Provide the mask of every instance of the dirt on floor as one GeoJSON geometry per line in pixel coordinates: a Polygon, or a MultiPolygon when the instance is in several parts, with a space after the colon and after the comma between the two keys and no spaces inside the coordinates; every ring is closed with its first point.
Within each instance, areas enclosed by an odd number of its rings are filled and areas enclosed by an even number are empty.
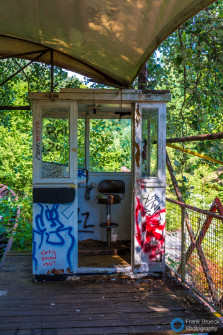
{"type": "Polygon", "coordinates": [[[103,251],[104,250],[117,250],[119,254],[127,252],[130,252],[131,248],[131,241],[129,240],[122,240],[114,242],[112,242],[110,247],[108,247],[107,242],[103,242],[98,240],[88,239],[81,241],[78,242],[78,247],[79,251],[85,250],[89,250],[89,249],[93,250],[95,249],[103,251]]]}

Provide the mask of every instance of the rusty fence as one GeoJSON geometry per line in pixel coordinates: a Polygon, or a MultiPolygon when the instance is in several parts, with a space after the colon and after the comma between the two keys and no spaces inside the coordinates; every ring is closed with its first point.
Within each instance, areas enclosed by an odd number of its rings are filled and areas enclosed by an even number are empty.
{"type": "Polygon", "coordinates": [[[219,199],[216,197],[209,211],[199,209],[171,199],[167,199],[166,208],[167,219],[166,220],[166,240],[165,253],[166,263],[169,268],[174,271],[181,280],[191,288],[205,300],[221,314],[223,315],[223,207],[219,199]]]}

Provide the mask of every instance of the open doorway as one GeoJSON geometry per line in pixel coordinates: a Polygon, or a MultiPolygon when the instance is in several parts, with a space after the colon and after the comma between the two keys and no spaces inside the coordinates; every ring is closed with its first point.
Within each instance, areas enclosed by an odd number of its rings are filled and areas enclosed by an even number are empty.
{"type": "Polygon", "coordinates": [[[118,106],[118,105],[101,104],[94,105],[78,104],[79,115],[78,124],[78,162],[79,174],[86,175],[86,183],[84,183],[84,178],[79,182],[78,189],[78,262],[79,272],[85,271],[89,272],[91,268],[97,268],[98,270],[123,268],[125,271],[131,267],[131,210],[132,178],[132,138],[131,105],[118,106]]]}

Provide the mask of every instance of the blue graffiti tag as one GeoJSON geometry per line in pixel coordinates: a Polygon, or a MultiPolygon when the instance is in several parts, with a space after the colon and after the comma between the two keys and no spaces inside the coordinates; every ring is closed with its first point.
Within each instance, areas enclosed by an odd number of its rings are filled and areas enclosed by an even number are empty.
{"type": "MultiPolygon", "coordinates": [[[[70,246],[67,251],[67,260],[70,267],[72,269],[71,256],[71,252],[74,246],[75,240],[74,236],[72,234],[72,227],[65,227],[63,223],[60,221],[58,212],[59,204],[53,204],[51,210],[48,205],[45,205],[38,203],[38,205],[41,209],[39,214],[35,218],[36,229],[32,231],[34,235],[34,233],[40,235],[40,242],[38,246],[39,250],[42,246],[44,239],[46,244],[57,246],[61,246],[65,245],[65,241],[61,233],[63,232],[67,232],[70,238],[71,242],[70,246]]],[[[35,239],[33,239],[34,243],[33,244],[33,258],[36,266],[38,266],[38,261],[35,256],[36,248],[37,248],[36,244],[35,239]]]]}
{"type": "Polygon", "coordinates": [[[86,169],[78,169],[78,179],[81,179],[82,177],[87,178],[86,169]]]}

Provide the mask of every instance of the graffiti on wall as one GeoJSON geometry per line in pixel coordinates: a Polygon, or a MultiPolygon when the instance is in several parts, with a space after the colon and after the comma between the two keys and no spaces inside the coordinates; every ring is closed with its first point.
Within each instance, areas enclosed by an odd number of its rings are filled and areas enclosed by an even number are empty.
{"type": "Polygon", "coordinates": [[[42,162],[42,176],[45,177],[53,178],[58,177],[66,177],[66,166],[61,165],[59,164],[46,162],[42,162]]]}
{"type": "Polygon", "coordinates": [[[38,210],[34,220],[33,239],[33,260],[36,271],[40,265],[41,268],[57,268],[58,262],[62,263],[67,270],[71,271],[72,267],[72,249],[74,248],[75,240],[73,233],[73,229],[69,222],[71,222],[73,214],[73,208],[72,204],[51,204],[43,204],[37,203],[38,210]]]}
{"type": "MultiPolygon", "coordinates": [[[[67,139],[69,135],[68,134],[68,128],[69,127],[65,126],[59,129],[52,125],[46,127],[46,132],[50,141],[48,141],[47,146],[47,152],[56,151],[60,151],[62,150],[62,146],[58,143],[56,145],[56,142],[60,141],[62,137],[64,140],[64,138],[67,139]]],[[[44,142],[43,144],[43,152],[44,150],[44,142]]]]}
{"type": "Polygon", "coordinates": [[[35,129],[36,143],[36,149],[35,156],[39,161],[40,159],[41,154],[40,141],[40,122],[38,121],[36,121],[35,127],[36,131],[35,129]]]}
{"type": "MultiPolygon", "coordinates": [[[[92,230],[88,230],[88,228],[92,228],[95,226],[91,224],[92,225],[88,225],[87,222],[89,218],[90,214],[89,212],[84,212],[86,213],[81,213],[81,214],[84,218],[85,216],[83,226],[83,230],[78,230],[79,233],[94,233],[94,231],[92,230]]],[[[78,208],[78,218],[80,214],[80,208],[78,208]]],[[[78,224],[82,223],[82,221],[80,218],[78,221],[78,224]]]]}
{"type": "Polygon", "coordinates": [[[56,261],[57,257],[56,252],[55,250],[43,250],[45,249],[41,250],[41,259],[43,263],[43,266],[56,266],[56,261]]]}
{"type": "Polygon", "coordinates": [[[136,239],[141,247],[143,252],[148,253],[150,261],[161,261],[164,250],[164,236],[165,220],[163,220],[163,214],[165,217],[165,209],[161,209],[161,200],[156,194],[152,195],[148,194],[145,198],[142,198],[142,202],[139,197],[136,197],[136,208],[135,212],[136,232],[136,239]]]}
{"type": "Polygon", "coordinates": [[[87,177],[88,179],[87,171],[86,169],[78,169],[78,183],[86,183],[87,177]]]}

